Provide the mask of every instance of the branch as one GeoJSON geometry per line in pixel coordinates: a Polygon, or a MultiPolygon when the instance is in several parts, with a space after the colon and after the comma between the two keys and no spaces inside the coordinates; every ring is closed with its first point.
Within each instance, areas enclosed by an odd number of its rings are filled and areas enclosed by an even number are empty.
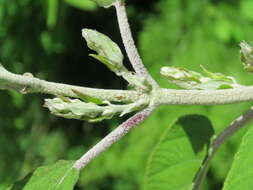
{"type": "Polygon", "coordinates": [[[114,3],[114,7],[115,5],[117,15],[118,23],[121,35],[123,42],[125,48],[129,59],[136,73],[147,78],[153,85],[154,87],[158,87],[158,85],[156,82],[148,72],[143,63],[136,47],[133,39],[131,30],[129,24],[125,6],[123,2],[119,0],[118,0],[114,3]]]}
{"type": "Polygon", "coordinates": [[[56,95],[60,95],[70,97],[78,98],[76,94],[71,90],[75,90],[81,92],[90,96],[105,100],[117,102],[135,102],[140,99],[147,100],[147,103],[150,99],[154,105],[162,105],[166,104],[173,105],[175,104],[180,105],[207,105],[239,103],[239,102],[252,101],[253,99],[253,86],[243,87],[233,89],[219,90],[185,90],[163,89],[158,88],[151,94],[147,94],[132,90],[111,90],[90,88],[70,85],[58,83],[50,82],[33,77],[22,75],[14,74],[6,70],[0,66],[0,88],[11,89],[16,90],[22,93],[42,93],[56,95]]]}
{"type": "Polygon", "coordinates": [[[253,100],[253,86],[246,86],[248,87],[243,87],[231,89],[219,90],[184,90],[162,89],[158,89],[158,91],[154,93],[153,101],[155,104],[159,104],[164,105],[164,104],[173,105],[175,104],[180,105],[209,105],[228,104],[244,102],[253,100]]]}
{"type": "Polygon", "coordinates": [[[208,155],[202,166],[195,179],[193,185],[192,190],[198,190],[200,189],[208,170],[210,163],[218,149],[222,144],[239,130],[244,127],[246,126],[246,124],[250,122],[253,118],[253,107],[251,107],[247,112],[242,115],[232,122],[230,126],[227,128],[215,138],[210,147],[208,155]]]}
{"type": "Polygon", "coordinates": [[[136,114],[123,123],[113,131],[105,137],[98,143],[87,152],[78,160],[76,162],[73,166],[77,169],[80,170],[83,168],[101,153],[111,146],[113,144],[119,140],[124,136],[132,129],[142,122],[151,114],[154,109],[150,107],[136,114]]]}
{"type": "Polygon", "coordinates": [[[141,94],[139,92],[131,90],[113,90],[99,89],[82,87],[58,83],[50,82],[33,77],[30,76],[13,74],[5,69],[0,65],[0,88],[16,90],[22,93],[42,93],[55,95],[59,95],[77,98],[77,95],[72,91],[75,90],[81,92],[90,96],[98,98],[104,100],[119,102],[133,102],[139,99],[141,94]]]}

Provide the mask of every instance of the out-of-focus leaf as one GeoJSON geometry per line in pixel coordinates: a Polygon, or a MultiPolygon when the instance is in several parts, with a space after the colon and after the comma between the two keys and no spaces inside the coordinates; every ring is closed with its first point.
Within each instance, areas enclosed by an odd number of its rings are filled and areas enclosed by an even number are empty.
{"type": "Polygon", "coordinates": [[[87,11],[91,11],[95,10],[97,6],[96,5],[95,3],[90,0],[65,0],[65,3],[69,4],[69,5],[79,9],[87,11]]]}
{"type": "Polygon", "coordinates": [[[49,29],[50,27],[50,29],[54,27],[56,25],[58,16],[58,8],[59,0],[48,0],[47,3],[48,3],[47,18],[47,25],[49,29]]]}
{"type": "Polygon", "coordinates": [[[253,1],[249,0],[241,0],[240,3],[240,11],[242,15],[243,16],[247,19],[251,20],[252,22],[253,18],[253,10],[252,12],[253,8],[253,1]]]}
{"type": "Polygon", "coordinates": [[[44,162],[42,163],[46,164],[50,164],[56,162],[59,158],[63,157],[65,153],[67,150],[67,143],[66,134],[65,136],[62,130],[57,130],[59,131],[54,131],[44,136],[40,137],[37,141],[37,148],[33,151],[36,151],[36,155],[37,155],[42,158],[43,158],[44,162]]]}
{"type": "Polygon", "coordinates": [[[53,53],[57,53],[62,52],[63,48],[64,48],[62,43],[55,41],[55,40],[50,32],[46,31],[42,31],[44,32],[41,32],[40,40],[43,47],[46,52],[46,53],[50,54],[53,53]]]}
{"type": "Polygon", "coordinates": [[[228,175],[224,184],[223,190],[252,190],[253,188],[253,182],[252,178],[253,174],[253,158],[252,160],[253,154],[253,148],[252,150],[253,144],[253,127],[251,127],[246,133],[243,138],[240,146],[238,151],[235,156],[234,159],[231,170],[230,170],[228,175]]]}
{"type": "Polygon", "coordinates": [[[208,150],[210,139],[214,133],[214,131],[210,122],[206,117],[199,115],[188,115],[178,119],[176,123],[166,129],[159,142],[151,154],[147,165],[146,176],[143,190],[189,190],[195,175],[202,163],[208,150]]]}
{"type": "Polygon", "coordinates": [[[37,168],[31,177],[28,182],[24,187],[23,190],[46,190],[44,189],[51,190],[73,190],[74,186],[76,183],[78,179],[79,175],[79,173],[77,169],[73,168],[74,161],[58,161],[58,162],[52,165],[44,166],[37,168]]]}
{"type": "Polygon", "coordinates": [[[14,104],[17,108],[21,108],[24,102],[24,97],[19,93],[15,91],[11,91],[8,93],[12,96],[12,100],[14,104]]]}
{"type": "Polygon", "coordinates": [[[230,38],[231,39],[233,28],[231,23],[229,19],[228,18],[224,18],[223,17],[219,18],[216,22],[216,25],[214,29],[216,35],[218,39],[225,42],[229,42],[230,38]]]}
{"type": "Polygon", "coordinates": [[[112,6],[112,4],[116,1],[122,1],[120,0],[91,0],[95,2],[100,6],[107,8],[111,6],[112,6]]]}

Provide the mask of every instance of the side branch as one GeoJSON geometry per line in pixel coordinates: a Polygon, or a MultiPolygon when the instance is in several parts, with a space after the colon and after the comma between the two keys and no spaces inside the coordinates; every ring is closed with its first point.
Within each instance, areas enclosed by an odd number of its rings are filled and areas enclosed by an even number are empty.
{"type": "Polygon", "coordinates": [[[153,98],[153,100],[154,104],[163,105],[165,104],[170,105],[209,105],[228,104],[244,102],[249,101],[253,101],[253,86],[246,86],[248,87],[243,87],[231,89],[219,90],[183,90],[163,89],[159,89],[155,94],[153,98]]]}
{"type": "Polygon", "coordinates": [[[136,73],[147,78],[155,87],[158,87],[158,85],[148,72],[143,63],[136,47],[133,39],[131,30],[129,24],[125,6],[124,3],[119,0],[118,0],[114,3],[114,7],[115,5],[117,15],[118,23],[121,35],[128,57],[136,73]]]}
{"type": "Polygon", "coordinates": [[[251,107],[248,111],[239,117],[231,123],[231,125],[218,135],[213,141],[209,149],[209,153],[200,170],[197,175],[195,180],[194,181],[192,190],[200,190],[202,184],[204,180],[208,170],[210,163],[218,149],[223,143],[238,131],[242,128],[246,126],[246,124],[250,122],[253,118],[253,107],[251,107]]]}
{"type": "Polygon", "coordinates": [[[0,88],[7,89],[16,90],[22,93],[42,93],[55,95],[59,95],[77,98],[77,95],[72,90],[76,90],[90,96],[98,98],[104,100],[119,102],[133,102],[139,99],[141,94],[136,91],[128,90],[113,90],[99,89],[82,87],[78,86],[70,85],[59,83],[50,82],[33,77],[30,76],[14,74],[6,70],[0,65],[0,88]]]}
{"type": "Polygon", "coordinates": [[[148,108],[136,114],[130,118],[105,137],[98,143],[87,152],[78,160],[76,162],[74,165],[75,168],[79,170],[83,168],[96,157],[101,153],[111,146],[113,144],[119,140],[124,136],[132,129],[145,120],[152,112],[154,108],[148,108]]]}

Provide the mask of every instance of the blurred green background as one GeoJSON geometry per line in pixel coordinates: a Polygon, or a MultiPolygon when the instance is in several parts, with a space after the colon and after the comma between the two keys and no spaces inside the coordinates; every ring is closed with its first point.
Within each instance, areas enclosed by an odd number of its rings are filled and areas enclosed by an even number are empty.
{"type": "MultiPolygon", "coordinates": [[[[0,61],[8,70],[17,73],[31,72],[37,77],[47,80],[91,87],[120,89],[127,88],[126,83],[112,73],[102,64],[87,56],[90,52],[81,36],[81,29],[85,27],[95,29],[109,36],[122,47],[114,9],[107,9],[99,8],[92,2],[88,0],[0,0],[0,61]]],[[[174,87],[159,75],[159,68],[166,65],[183,66],[189,69],[200,71],[199,64],[214,72],[219,72],[233,76],[242,84],[247,85],[251,84],[252,77],[244,71],[239,59],[239,42],[243,40],[253,43],[253,0],[246,0],[127,0],[130,23],[142,57],[153,77],[164,87],[174,87]]],[[[44,98],[51,96],[34,94],[22,95],[12,91],[0,91],[0,190],[5,189],[9,184],[22,177],[40,165],[54,163],[60,159],[77,159],[94,144],[126,118],[116,119],[96,124],[58,118],[49,114],[48,110],[42,107],[44,98]]],[[[115,190],[128,190],[141,189],[145,175],[145,167],[151,151],[166,127],[179,116],[191,113],[199,113],[209,117],[217,134],[221,131],[236,117],[243,113],[250,106],[249,102],[240,104],[217,106],[165,106],[159,109],[143,124],[122,140],[92,162],[82,173],[78,184],[75,189],[102,190],[108,189],[115,190]]],[[[205,185],[204,190],[219,190],[230,166],[233,156],[237,149],[242,135],[246,130],[242,130],[222,146],[212,163],[205,185]]],[[[131,68],[126,57],[125,62],[127,67],[131,68]]]]}

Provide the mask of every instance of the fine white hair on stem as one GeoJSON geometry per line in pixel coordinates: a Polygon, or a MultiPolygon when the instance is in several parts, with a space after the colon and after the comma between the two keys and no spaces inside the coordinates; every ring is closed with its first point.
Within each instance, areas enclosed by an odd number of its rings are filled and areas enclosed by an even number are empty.
{"type": "Polygon", "coordinates": [[[83,168],[96,157],[101,153],[111,146],[113,144],[119,140],[124,136],[132,129],[145,120],[152,112],[154,108],[149,107],[151,108],[147,108],[142,111],[137,113],[119,126],[110,133],[94,146],[87,152],[78,160],[76,162],[73,167],[77,169],[77,170],[81,170],[83,168]]]}
{"type": "Polygon", "coordinates": [[[146,77],[151,83],[154,87],[158,87],[158,85],[154,79],[151,76],[145,67],[139,54],[132,36],[132,34],[128,20],[126,9],[124,2],[118,0],[116,1],[115,1],[114,5],[116,9],[117,16],[118,22],[119,27],[123,43],[129,59],[136,73],[140,75],[141,76],[146,77]]]}

